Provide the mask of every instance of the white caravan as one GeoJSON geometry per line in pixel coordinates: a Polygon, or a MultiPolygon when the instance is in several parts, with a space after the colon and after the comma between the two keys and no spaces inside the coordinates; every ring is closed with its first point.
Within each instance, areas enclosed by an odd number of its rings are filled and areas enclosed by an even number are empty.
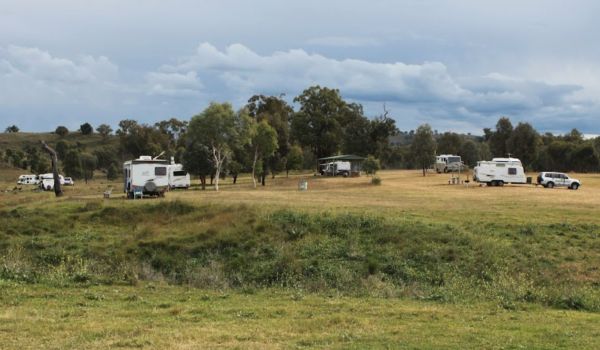
{"type": "Polygon", "coordinates": [[[137,159],[127,161],[123,163],[124,179],[124,191],[129,199],[138,194],[145,195],[157,195],[162,197],[169,186],[169,178],[168,174],[169,162],[166,160],[153,158],[150,156],[141,156],[137,159]]]}
{"type": "Polygon", "coordinates": [[[436,161],[434,165],[434,170],[438,173],[443,173],[459,171],[464,169],[464,164],[463,164],[460,156],[454,155],[440,155],[436,157],[436,161]]]}
{"type": "Polygon", "coordinates": [[[38,175],[20,175],[17,181],[17,184],[20,185],[39,185],[40,181],[38,175]]]}
{"type": "MultiPolygon", "coordinates": [[[[54,178],[53,173],[46,173],[48,174],[43,174],[39,175],[39,184],[41,189],[43,190],[50,191],[54,189],[54,178]]],[[[64,176],[59,174],[59,180],[61,185],[64,185],[64,176]]]]}
{"type": "Polygon", "coordinates": [[[169,189],[181,188],[188,189],[191,183],[189,173],[183,169],[183,164],[171,164],[169,167],[169,189]]]}
{"type": "Polygon", "coordinates": [[[502,186],[509,183],[516,184],[525,184],[527,181],[526,175],[520,160],[516,158],[494,158],[490,161],[479,161],[474,169],[473,180],[481,183],[485,183],[490,186],[502,186]]]}
{"type": "Polygon", "coordinates": [[[337,161],[333,162],[330,162],[322,164],[320,170],[321,175],[334,176],[341,175],[345,177],[349,176],[351,172],[351,163],[348,161],[337,161]]]}

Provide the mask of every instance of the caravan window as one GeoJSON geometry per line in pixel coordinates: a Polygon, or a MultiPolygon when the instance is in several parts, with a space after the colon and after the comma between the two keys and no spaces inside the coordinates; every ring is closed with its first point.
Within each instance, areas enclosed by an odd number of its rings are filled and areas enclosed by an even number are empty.
{"type": "Polygon", "coordinates": [[[174,171],[173,174],[175,176],[186,176],[187,174],[187,172],[185,171],[174,171]]]}
{"type": "Polygon", "coordinates": [[[511,175],[517,175],[517,168],[508,168],[508,174],[511,175]]]}
{"type": "Polygon", "coordinates": [[[167,168],[165,167],[155,167],[155,176],[165,176],[167,173],[167,168]]]}
{"type": "Polygon", "coordinates": [[[496,167],[505,167],[505,164],[499,163],[498,164],[497,162],[496,167]]]}

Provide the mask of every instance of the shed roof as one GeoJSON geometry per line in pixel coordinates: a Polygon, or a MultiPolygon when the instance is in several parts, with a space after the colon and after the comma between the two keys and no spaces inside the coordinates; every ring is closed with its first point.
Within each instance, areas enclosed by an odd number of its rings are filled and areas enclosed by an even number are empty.
{"type": "Polygon", "coordinates": [[[366,158],[360,156],[354,155],[338,155],[336,156],[326,157],[317,159],[320,161],[338,160],[345,161],[356,161],[365,160],[366,158]]]}

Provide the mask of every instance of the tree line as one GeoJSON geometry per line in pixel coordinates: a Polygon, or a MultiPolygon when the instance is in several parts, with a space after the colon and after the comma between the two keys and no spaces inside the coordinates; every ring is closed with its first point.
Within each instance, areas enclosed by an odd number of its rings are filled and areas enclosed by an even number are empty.
{"type": "MultiPolygon", "coordinates": [[[[400,131],[384,106],[381,115],[367,119],[360,104],[345,101],[338,90],[313,85],[292,100],[298,105],[297,111],[280,96],[253,95],[244,106],[237,111],[228,103],[212,103],[204,110],[187,121],[173,118],[152,124],[139,123],[133,119],[121,120],[115,133],[108,124],[100,124],[95,130],[106,144],[93,150],[87,150],[84,143],[64,140],[70,131],[64,126],[58,126],[54,132],[60,137],[55,146],[64,173],[68,176],[86,180],[93,177],[94,170],[102,170],[110,180],[119,177],[121,161],[144,155],[162,155],[182,163],[187,171],[199,178],[203,189],[209,180],[218,189],[219,180],[229,175],[235,184],[239,173],[251,173],[255,185],[264,185],[268,177],[294,170],[317,168],[317,158],[340,154],[355,154],[377,160],[383,168],[414,168],[426,170],[435,161],[435,154],[458,154],[468,166],[475,166],[477,161],[510,155],[521,159],[526,169],[589,172],[600,168],[600,138],[586,140],[580,132],[574,129],[566,135],[540,134],[528,123],[519,123],[515,128],[507,117],[501,117],[493,130],[485,127],[482,136],[449,132],[439,133],[425,123],[415,130],[400,131]],[[118,143],[111,142],[116,136],[118,143]]],[[[38,147],[27,145],[20,150],[7,149],[0,156],[8,163],[40,174],[49,170],[49,161],[41,155],[38,147]]],[[[89,123],[83,123],[78,131],[83,135],[91,135],[95,131],[89,123]]],[[[18,128],[13,125],[5,132],[19,132],[18,128]]]]}

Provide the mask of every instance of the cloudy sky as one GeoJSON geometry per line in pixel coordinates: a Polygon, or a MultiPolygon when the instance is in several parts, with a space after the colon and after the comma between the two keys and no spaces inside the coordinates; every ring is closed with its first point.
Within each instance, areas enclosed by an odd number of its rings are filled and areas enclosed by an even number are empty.
{"type": "Polygon", "coordinates": [[[15,124],[25,131],[49,131],[61,124],[75,130],[82,122],[117,124],[120,119],[131,118],[150,123],[172,117],[188,119],[213,101],[229,101],[240,108],[252,94],[285,94],[290,101],[309,85],[319,84],[339,89],[345,99],[363,104],[369,117],[382,113],[384,103],[401,130],[409,130],[427,121],[436,129],[481,134],[482,127],[493,127],[499,116],[508,116],[515,122],[528,121],[541,131],[563,132],[575,127],[587,134],[600,134],[600,29],[598,1],[499,1],[463,0],[277,1],[273,0],[169,1],[150,0],[54,1],[0,0],[0,128],[15,124]]]}

